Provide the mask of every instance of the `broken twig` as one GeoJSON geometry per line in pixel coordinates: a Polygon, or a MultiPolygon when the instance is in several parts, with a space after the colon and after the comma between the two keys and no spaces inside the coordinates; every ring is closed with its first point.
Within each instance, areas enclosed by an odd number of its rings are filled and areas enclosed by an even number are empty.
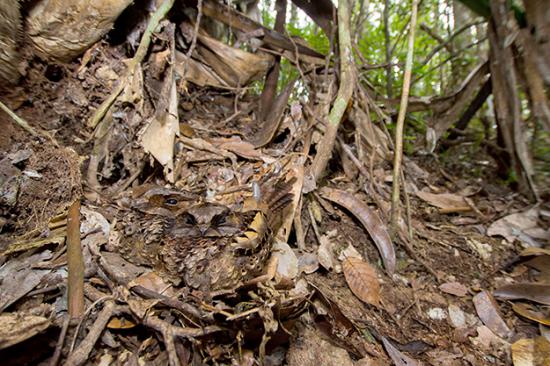
{"type": "Polygon", "coordinates": [[[13,121],[17,124],[22,128],[34,136],[41,136],[46,138],[52,142],[57,148],[59,145],[55,139],[51,135],[45,131],[38,131],[33,128],[26,120],[20,117],[8,107],[0,101],[0,108],[13,119],[13,121]]]}
{"type": "Polygon", "coordinates": [[[80,199],[76,199],[68,209],[67,232],[67,252],[68,274],[68,310],[70,318],[77,319],[81,317],[84,312],[84,293],[83,289],[84,283],[84,264],[80,238],[80,199]]]}

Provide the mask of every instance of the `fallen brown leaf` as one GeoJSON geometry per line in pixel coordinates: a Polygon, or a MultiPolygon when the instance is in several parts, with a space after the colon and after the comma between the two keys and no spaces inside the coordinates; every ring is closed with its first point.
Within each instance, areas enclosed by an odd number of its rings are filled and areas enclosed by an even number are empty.
{"type": "Polygon", "coordinates": [[[442,212],[446,213],[459,212],[463,212],[470,211],[471,207],[468,205],[463,196],[457,195],[458,194],[446,193],[437,194],[421,191],[417,191],[416,195],[423,200],[433,206],[440,208],[442,212]]]}
{"type": "Polygon", "coordinates": [[[544,238],[547,234],[538,224],[539,208],[533,208],[523,212],[515,213],[504,217],[492,223],[487,230],[487,235],[492,236],[501,235],[509,242],[513,242],[516,238],[521,240],[521,233],[537,238],[544,238]]]}
{"type": "Polygon", "coordinates": [[[380,286],[375,269],[368,263],[358,258],[350,257],[343,261],[342,266],[345,278],[352,292],[361,300],[367,303],[378,307],[380,304],[380,286]]]}
{"type": "Polygon", "coordinates": [[[528,283],[519,283],[517,284],[512,284],[503,286],[494,291],[494,296],[501,299],[508,300],[524,299],[529,300],[550,306],[550,284],[528,283]]]}
{"type": "Polygon", "coordinates": [[[399,351],[393,344],[386,339],[387,338],[382,337],[383,344],[388,354],[396,366],[418,366],[423,365],[423,363],[408,356],[399,351]]]}
{"type": "Polygon", "coordinates": [[[466,295],[468,290],[465,286],[460,283],[456,282],[446,282],[448,283],[444,283],[439,286],[440,290],[446,293],[461,297],[466,295]]]}
{"type": "Polygon", "coordinates": [[[521,303],[513,303],[512,309],[517,313],[523,317],[541,324],[548,326],[550,326],[550,318],[547,313],[546,315],[540,312],[530,305],[521,303]]]}
{"type": "Polygon", "coordinates": [[[29,338],[30,338],[46,329],[51,325],[52,321],[46,317],[37,315],[27,314],[20,312],[15,313],[4,313],[0,315],[0,349],[3,349],[19,343],[29,338]]]}
{"type": "Polygon", "coordinates": [[[112,329],[130,329],[136,326],[136,324],[132,321],[123,317],[115,317],[111,318],[107,325],[107,328],[112,329]]]}
{"type": "Polygon", "coordinates": [[[483,291],[474,296],[473,301],[477,314],[482,321],[489,329],[500,337],[507,338],[511,335],[511,331],[508,326],[501,317],[498,305],[490,293],[483,291]]]}

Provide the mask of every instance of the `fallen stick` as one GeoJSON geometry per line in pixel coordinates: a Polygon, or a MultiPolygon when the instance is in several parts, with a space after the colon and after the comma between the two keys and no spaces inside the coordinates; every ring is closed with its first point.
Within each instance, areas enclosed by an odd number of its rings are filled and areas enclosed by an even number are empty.
{"type": "Polygon", "coordinates": [[[80,232],[80,198],[71,204],[68,211],[67,230],[67,255],[68,277],[68,311],[71,319],[76,319],[81,318],[84,312],[84,261],[81,247],[80,232]]]}

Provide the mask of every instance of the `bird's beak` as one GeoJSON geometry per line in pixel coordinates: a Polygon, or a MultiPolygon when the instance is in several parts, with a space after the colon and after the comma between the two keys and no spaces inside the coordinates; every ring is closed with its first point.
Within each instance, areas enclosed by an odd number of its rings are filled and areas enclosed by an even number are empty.
{"type": "Polygon", "coordinates": [[[205,235],[209,228],[209,225],[199,225],[198,227],[201,234],[201,235],[205,235]]]}

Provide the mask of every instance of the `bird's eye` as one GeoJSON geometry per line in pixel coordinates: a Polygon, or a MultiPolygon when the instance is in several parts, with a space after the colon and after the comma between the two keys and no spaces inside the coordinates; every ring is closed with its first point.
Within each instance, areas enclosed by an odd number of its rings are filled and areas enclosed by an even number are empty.
{"type": "Polygon", "coordinates": [[[185,224],[190,225],[194,225],[196,224],[196,220],[195,220],[194,216],[190,215],[191,214],[186,214],[184,218],[184,220],[185,224]]]}
{"type": "Polygon", "coordinates": [[[167,205],[171,205],[172,206],[177,204],[179,202],[175,199],[173,198],[169,198],[165,200],[165,202],[167,205]]]}
{"type": "Polygon", "coordinates": [[[212,221],[216,226],[218,226],[226,224],[226,220],[227,216],[225,214],[215,215],[212,221]]]}

